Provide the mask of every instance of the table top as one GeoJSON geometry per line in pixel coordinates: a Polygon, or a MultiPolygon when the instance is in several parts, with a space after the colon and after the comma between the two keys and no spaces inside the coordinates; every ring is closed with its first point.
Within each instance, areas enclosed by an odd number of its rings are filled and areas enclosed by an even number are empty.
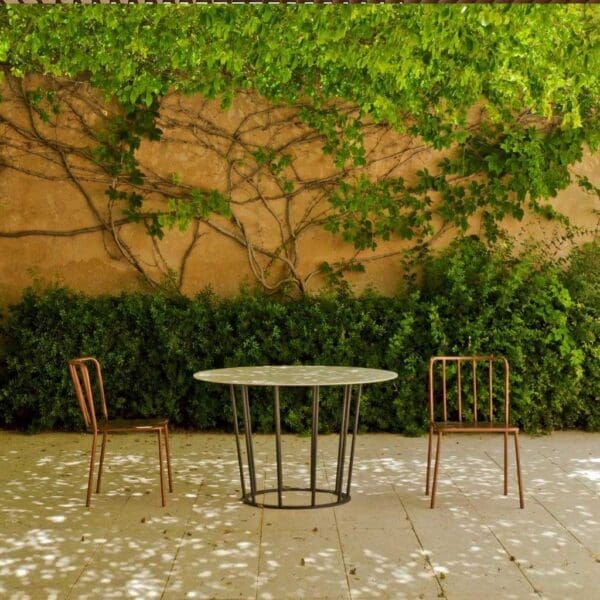
{"type": "Polygon", "coordinates": [[[256,366],[254,367],[238,367],[209,370],[197,372],[193,375],[195,379],[208,382],[223,384],[268,386],[315,386],[364,384],[388,381],[398,377],[397,373],[391,371],[367,368],[338,366],[256,366]]]}

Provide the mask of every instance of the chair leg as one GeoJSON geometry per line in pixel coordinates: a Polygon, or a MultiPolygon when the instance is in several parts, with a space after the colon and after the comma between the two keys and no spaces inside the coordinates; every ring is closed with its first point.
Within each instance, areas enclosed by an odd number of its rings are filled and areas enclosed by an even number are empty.
{"type": "Polygon", "coordinates": [[[519,498],[520,508],[523,509],[524,507],[524,502],[521,471],[520,464],[519,444],[518,439],[518,431],[514,433],[516,466],[518,483],[519,493],[519,498]]]}
{"type": "Polygon", "coordinates": [[[163,463],[162,451],[161,428],[157,429],[158,441],[159,466],[160,478],[161,499],[162,507],[166,506],[165,491],[164,486],[163,463]]]}
{"type": "Polygon", "coordinates": [[[91,496],[93,480],[93,474],[95,462],[97,436],[94,432],[93,436],[91,452],[89,472],[87,493],[86,500],[86,507],[90,508],[91,500],[91,496]]]}
{"type": "Polygon", "coordinates": [[[438,436],[436,448],[435,464],[433,477],[433,481],[431,493],[431,502],[430,507],[432,510],[435,506],[435,498],[436,494],[438,473],[441,454],[441,450],[442,432],[438,430],[438,436]]]}
{"type": "Polygon", "coordinates": [[[103,434],[101,449],[99,465],[96,493],[100,493],[102,472],[106,446],[107,438],[107,434],[105,431],[103,434]]]}
{"type": "Polygon", "coordinates": [[[504,434],[504,495],[508,495],[508,432],[505,431],[504,434]]]}
{"type": "Polygon", "coordinates": [[[169,492],[172,493],[173,491],[173,481],[171,465],[170,454],[170,442],[169,438],[168,425],[165,425],[164,431],[165,443],[166,457],[168,477],[169,487],[169,492]]]}
{"type": "Polygon", "coordinates": [[[428,436],[428,446],[427,461],[426,482],[425,495],[427,496],[429,495],[430,473],[431,464],[432,446],[433,429],[430,426],[428,436]]]}

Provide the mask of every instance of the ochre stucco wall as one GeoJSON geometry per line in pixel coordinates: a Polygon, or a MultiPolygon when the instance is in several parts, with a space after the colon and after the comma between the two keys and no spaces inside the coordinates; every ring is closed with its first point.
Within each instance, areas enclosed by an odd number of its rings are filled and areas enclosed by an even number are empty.
{"type": "MultiPolygon", "coordinates": [[[[307,188],[287,203],[292,221],[297,223],[312,202],[319,209],[325,206],[311,185],[314,180],[327,189],[327,178],[337,173],[330,159],[322,155],[320,140],[301,139],[307,130],[283,109],[272,111],[259,99],[246,95],[238,97],[230,110],[224,113],[216,103],[208,103],[200,98],[168,98],[161,113],[162,142],[142,142],[139,158],[156,183],[167,188],[174,172],[187,185],[230,192],[234,200],[234,213],[255,245],[272,246],[280,234],[276,220],[261,201],[246,202],[259,190],[262,195],[277,194],[276,184],[258,172],[245,183],[243,175],[253,172],[247,157],[258,144],[280,146],[290,139],[297,187],[307,188]],[[231,159],[237,156],[241,173],[232,175],[231,159]],[[194,129],[204,123],[204,131],[194,129]]],[[[106,180],[86,168],[86,160],[70,157],[70,168],[78,170],[85,193],[67,175],[58,152],[25,135],[32,125],[13,87],[5,90],[0,107],[0,202],[0,233],[7,234],[26,231],[59,232],[99,225],[92,206],[107,220],[106,180]]],[[[57,282],[90,294],[113,293],[144,288],[143,279],[123,257],[113,238],[102,230],[64,237],[53,235],[0,236],[0,306],[16,301],[24,289],[36,280],[46,283],[57,282]]],[[[248,250],[207,224],[200,223],[197,243],[189,254],[181,287],[184,294],[193,295],[208,285],[220,295],[234,294],[242,284],[254,285],[256,278],[249,266],[248,250]]],[[[408,177],[417,168],[434,165],[440,154],[406,146],[411,142],[398,134],[378,131],[366,139],[373,161],[366,172],[373,177],[387,172],[408,177]]],[[[149,274],[159,279],[161,269],[178,267],[194,232],[170,231],[158,245],[160,256],[141,226],[133,224],[122,227],[119,234],[149,274]]],[[[321,262],[352,258],[355,249],[321,228],[311,225],[296,240],[298,271],[307,275],[321,262]]],[[[357,291],[370,286],[390,295],[402,284],[397,251],[407,244],[394,240],[379,246],[374,253],[362,253],[362,259],[391,253],[390,257],[366,262],[366,272],[347,276],[357,291]]],[[[599,200],[574,185],[559,193],[553,204],[572,219],[573,223],[588,229],[597,228],[599,200]]],[[[523,221],[505,223],[512,235],[522,240],[529,236],[548,241],[554,239],[555,226],[528,215],[523,221]]],[[[64,129],[44,128],[46,137],[62,135],[67,142],[85,148],[89,141],[79,131],[73,115],[64,114],[58,118],[64,129]]],[[[81,102],[81,111],[89,126],[101,125],[105,107],[88,91],[87,100],[81,102]]],[[[600,156],[587,154],[572,170],[600,185],[600,156]]],[[[268,201],[280,220],[284,220],[286,200],[268,201]]],[[[448,243],[457,232],[450,230],[434,242],[438,247],[448,243]]],[[[228,219],[217,217],[212,220],[216,226],[234,231],[228,219]]],[[[324,281],[317,275],[308,284],[309,291],[317,291],[324,281]]],[[[164,204],[164,199],[150,193],[149,206],[164,204]]],[[[273,282],[281,268],[275,265],[267,274],[273,282]]],[[[477,233],[479,225],[475,219],[472,232],[477,233]]],[[[121,214],[113,207],[115,219],[121,214]]]]}

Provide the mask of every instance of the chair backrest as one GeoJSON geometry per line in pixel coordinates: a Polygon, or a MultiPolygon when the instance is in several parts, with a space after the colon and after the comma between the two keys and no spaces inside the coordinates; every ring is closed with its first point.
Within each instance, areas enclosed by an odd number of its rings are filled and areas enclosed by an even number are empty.
{"type": "Polygon", "coordinates": [[[507,426],[509,422],[509,363],[503,356],[482,355],[480,356],[437,356],[430,359],[429,368],[429,413],[430,421],[486,422],[493,423],[495,410],[502,413],[502,420],[507,426]],[[501,398],[502,404],[497,406],[501,398]]]}
{"type": "Polygon", "coordinates": [[[102,413],[102,417],[107,421],[108,417],[100,364],[94,357],[81,357],[69,361],[69,370],[73,383],[77,399],[87,428],[91,430],[96,434],[98,430],[92,380],[88,367],[88,363],[94,365],[95,377],[100,396],[100,405],[102,413]]]}

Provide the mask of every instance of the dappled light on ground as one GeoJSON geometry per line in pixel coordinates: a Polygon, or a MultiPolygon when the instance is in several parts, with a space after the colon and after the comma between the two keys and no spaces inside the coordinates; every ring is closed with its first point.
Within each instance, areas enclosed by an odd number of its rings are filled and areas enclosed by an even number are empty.
{"type": "MultiPolygon", "coordinates": [[[[173,433],[172,446],[175,490],[161,509],[155,442],[143,436],[111,436],[108,446],[102,492],[92,496],[92,509],[85,508],[90,437],[77,434],[48,434],[29,436],[0,432],[0,598],[262,598],[407,598],[594,598],[600,585],[600,435],[568,432],[522,440],[526,509],[519,509],[512,454],[509,466],[509,496],[502,495],[502,439],[491,436],[447,436],[440,469],[437,509],[431,510],[424,494],[426,439],[384,435],[358,436],[351,501],[343,506],[313,510],[261,510],[240,503],[241,487],[233,435],[173,433]]],[[[306,486],[309,476],[309,438],[299,436],[283,436],[284,478],[286,485],[306,486]]],[[[256,435],[255,446],[258,487],[272,488],[276,480],[274,437],[256,435]]],[[[319,437],[318,485],[329,490],[335,477],[337,435],[319,437]]]]}

